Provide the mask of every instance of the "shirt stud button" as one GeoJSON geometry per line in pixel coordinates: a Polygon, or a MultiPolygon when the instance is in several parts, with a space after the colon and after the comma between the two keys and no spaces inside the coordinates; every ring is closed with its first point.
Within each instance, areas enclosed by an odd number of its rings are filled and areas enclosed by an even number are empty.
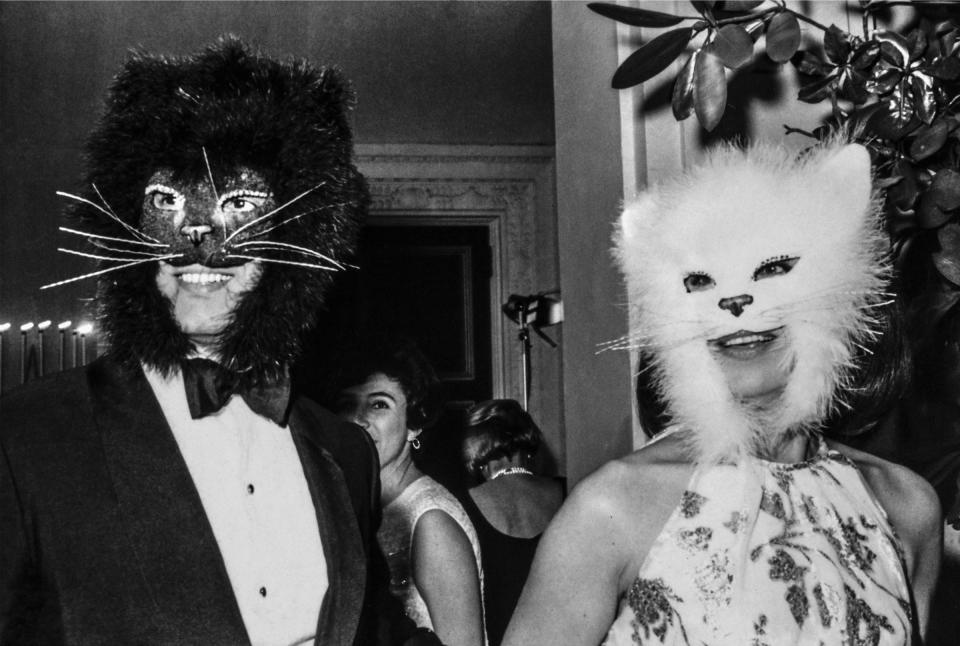
{"type": "Polygon", "coordinates": [[[246,488],[249,494],[253,494],[255,490],[255,488],[253,484],[248,484],[246,488]]]}
{"type": "Polygon", "coordinates": [[[267,591],[265,587],[261,587],[259,590],[259,594],[263,597],[266,597],[267,593],[267,591]]]}

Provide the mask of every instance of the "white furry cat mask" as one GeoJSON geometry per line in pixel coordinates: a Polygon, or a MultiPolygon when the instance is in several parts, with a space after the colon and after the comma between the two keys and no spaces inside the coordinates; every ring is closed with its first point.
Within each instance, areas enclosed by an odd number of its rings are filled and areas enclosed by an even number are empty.
{"type": "Polygon", "coordinates": [[[848,386],[855,345],[873,333],[875,309],[884,297],[888,270],[885,260],[886,240],[880,228],[878,202],[872,188],[869,153],[861,145],[823,145],[799,159],[783,148],[756,144],[745,150],[729,145],[711,151],[702,165],[649,190],[625,206],[615,238],[615,253],[625,278],[636,327],[629,338],[652,358],[655,381],[672,421],[688,430],[695,458],[700,462],[736,461],[742,455],[762,455],[765,448],[792,434],[815,431],[848,386]],[[747,343],[743,333],[774,331],[785,344],[790,378],[775,404],[761,411],[735,398],[710,346],[739,333],[738,343],[747,343]]]}

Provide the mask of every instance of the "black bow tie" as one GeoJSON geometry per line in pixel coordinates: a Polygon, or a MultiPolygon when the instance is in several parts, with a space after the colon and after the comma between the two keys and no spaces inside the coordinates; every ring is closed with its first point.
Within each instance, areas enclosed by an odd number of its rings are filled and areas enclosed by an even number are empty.
{"type": "Polygon", "coordinates": [[[211,360],[202,358],[182,360],[181,365],[186,395],[192,419],[199,419],[218,412],[225,406],[232,396],[239,395],[252,411],[273,421],[281,426],[285,426],[290,398],[290,380],[286,376],[277,383],[252,387],[244,387],[239,374],[226,368],[211,360]]]}

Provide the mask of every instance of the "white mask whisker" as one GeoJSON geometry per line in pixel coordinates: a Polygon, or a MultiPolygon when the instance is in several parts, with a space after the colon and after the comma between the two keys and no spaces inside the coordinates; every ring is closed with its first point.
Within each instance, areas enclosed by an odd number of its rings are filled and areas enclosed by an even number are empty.
{"type": "Polygon", "coordinates": [[[145,242],[150,242],[158,244],[162,244],[157,240],[142,232],[128,224],[114,214],[93,202],[85,198],[62,191],[56,191],[57,195],[75,200],[86,204],[96,209],[108,217],[114,220],[135,236],[145,242]]]}
{"type": "Polygon", "coordinates": [[[141,251],[129,249],[123,249],[114,247],[96,240],[88,240],[87,242],[97,248],[122,254],[131,254],[139,256],[158,257],[165,254],[146,251],[141,251]]]}
{"type": "Polygon", "coordinates": [[[93,238],[118,242],[126,244],[147,246],[152,247],[167,248],[171,245],[159,243],[146,242],[141,240],[127,239],[119,238],[86,232],[61,226],[57,229],[63,232],[81,236],[88,238],[93,238]]]}
{"type": "Polygon", "coordinates": [[[301,212],[265,229],[249,235],[248,238],[253,238],[262,236],[289,223],[297,220],[304,216],[309,215],[331,208],[339,208],[347,205],[347,203],[340,202],[340,203],[331,204],[301,212]]]}
{"type": "Polygon", "coordinates": [[[184,254],[171,254],[157,258],[139,259],[128,262],[124,264],[99,270],[68,279],[45,285],[40,287],[41,290],[59,286],[65,284],[96,276],[141,264],[149,262],[155,262],[161,260],[166,260],[180,257],[184,254]]]}
{"type": "Polygon", "coordinates": [[[265,250],[275,250],[280,251],[289,250],[305,254],[309,256],[316,257],[331,263],[341,269],[347,268],[343,264],[319,252],[305,247],[277,241],[260,241],[254,240],[236,244],[232,247],[239,248],[248,247],[265,250]]]}
{"type": "Polygon", "coordinates": [[[219,194],[216,187],[211,167],[205,146],[201,146],[202,153],[204,158],[206,168],[208,173],[208,177],[215,197],[215,202],[217,206],[217,210],[220,211],[221,218],[221,222],[223,230],[224,241],[226,241],[227,236],[226,221],[226,216],[222,213],[221,208],[219,194]]]}
{"type": "Polygon", "coordinates": [[[223,240],[223,244],[227,243],[241,232],[258,223],[268,218],[298,201],[309,194],[325,185],[325,181],[301,193],[284,204],[257,218],[239,227],[223,240]]]}
{"type": "MultiPolygon", "coordinates": [[[[57,248],[57,251],[68,254],[99,260],[103,260],[121,262],[140,260],[140,258],[134,258],[111,256],[90,253],[64,248],[57,248]]],[[[143,260],[156,260],[165,256],[158,254],[150,254],[150,258],[146,258],[143,260]]]]}
{"type": "Polygon", "coordinates": [[[91,185],[94,190],[106,209],[115,217],[118,217],[115,212],[106,200],[95,183],[91,182],[91,185]]]}
{"type": "Polygon", "coordinates": [[[260,256],[247,255],[241,254],[229,254],[227,258],[238,258],[250,260],[288,265],[299,266],[309,268],[318,269],[326,271],[341,271],[337,268],[324,265],[268,258],[260,256]]]}

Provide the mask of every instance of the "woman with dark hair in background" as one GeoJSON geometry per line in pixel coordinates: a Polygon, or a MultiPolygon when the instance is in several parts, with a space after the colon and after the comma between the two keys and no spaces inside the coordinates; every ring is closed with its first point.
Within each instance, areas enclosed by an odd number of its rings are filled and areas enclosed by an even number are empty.
{"type": "Polygon", "coordinates": [[[463,504],[478,534],[483,558],[484,582],[484,600],[490,646],[499,646],[525,582],[541,535],[562,502],[563,494],[559,481],[534,474],[533,459],[542,441],[541,431],[516,400],[498,399],[477,404],[469,412],[463,443],[463,462],[469,473],[483,482],[463,495],[463,504]]]}
{"type": "Polygon", "coordinates": [[[439,383],[430,364],[413,344],[403,343],[365,348],[363,354],[345,362],[335,408],[340,415],[362,427],[373,438],[380,460],[381,494],[383,517],[377,538],[389,564],[392,592],[403,602],[406,613],[417,625],[433,630],[444,643],[453,646],[480,646],[486,643],[482,599],[483,576],[479,544],[475,531],[461,505],[445,488],[419,470],[413,459],[413,451],[419,449],[421,431],[435,422],[439,414],[439,383]]]}

